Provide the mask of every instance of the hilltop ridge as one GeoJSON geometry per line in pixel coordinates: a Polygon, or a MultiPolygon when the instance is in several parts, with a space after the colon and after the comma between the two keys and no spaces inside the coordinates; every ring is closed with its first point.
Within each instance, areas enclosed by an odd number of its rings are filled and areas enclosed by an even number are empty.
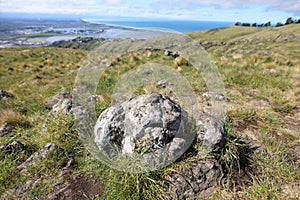
{"type": "MultiPolygon", "coordinates": [[[[84,199],[88,197],[95,199],[165,199],[169,197],[165,190],[166,178],[176,171],[190,170],[189,166],[197,166],[203,160],[213,157],[219,162],[222,169],[222,183],[215,187],[208,186],[204,193],[198,194],[194,188],[197,184],[185,183],[183,187],[190,187],[195,198],[201,196],[210,199],[299,199],[300,195],[300,81],[300,65],[299,48],[300,24],[291,24],[286,26],[276,27],[247,27],[233,26],[190,33],[188,35],[195,40],[199,41],[217,66],[225,86],[226,94],[221,95],[226,105],[225,127],[227,132],[227,142],[221,151],[213,152],[204,158],[197,154],[202,146],[194,142],[188,152],[172,165],[157,171],[140,174],[131,174],[112,169],[93,157],[84,147],[78,135],[72,114],[69,110],[71,94],[78,71],[91,52],[85,49],[92,49],[96,47],[94,39],[89,39],[80,47],[80,40],[67,41],[70,48],[48,47],[21,47],[0,49],[0,189],[0,199],[53,199],[57,198],[70,199],[84,199]],[[65,106],[55,105],[61,100],[62,97],[65,106]]],[[[209,92],[202,75],[177,53],[172,54],[159,49],[147,49],[141,51],[129,52],[114,59],[105,72],[101,74],[96,92],[90,99],[96,103],[95,109],[98,114],[110,106],[115,85],[124,74],[148,62],[160,63],[186,78],[197,96],[197,102],[201,108],[210,107],[209,92]]],[[[153,92],[167,92],[168,87],[157,89],[157,83],[149,81],[136,88],[135,95],[145,94],[153,92]]],[[[195,173],[191,171],[186,171],[185,176],[195,173]]],[[[168,92],[172,99],[177,94],[168,92]]],[[[185,178],[178,176],[181,182],[185,178]]],[[[188,181],[195,181],[192,176],[188,181]]],[[[99,40],[97,44],[105,41],[99,40]]],[[[178,184],[173,187],[175,191],[178,184]]],[[[168,83],[162,81],[163,85],[168,83]]]]}

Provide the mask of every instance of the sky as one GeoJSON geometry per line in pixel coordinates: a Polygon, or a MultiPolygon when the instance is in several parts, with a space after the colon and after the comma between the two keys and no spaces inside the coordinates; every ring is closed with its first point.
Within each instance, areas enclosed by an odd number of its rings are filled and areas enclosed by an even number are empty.
{"type": "Polygon", "coordinates": [[[100,18],[107,17],[115,18],[126,17],[149,18],[168,19],[182,19],[208,21],[222,21],[233,22],[237,21],[246,22],[257,22],[262,23],[267,21],[278,22],[285,22],[287,17],[300,18],[300,0],[0,0],[0,13],[3,14],[7,12],[14,13],[49,14],[69,14],[77,16],[81,18],[88,17],[100,18]]]}

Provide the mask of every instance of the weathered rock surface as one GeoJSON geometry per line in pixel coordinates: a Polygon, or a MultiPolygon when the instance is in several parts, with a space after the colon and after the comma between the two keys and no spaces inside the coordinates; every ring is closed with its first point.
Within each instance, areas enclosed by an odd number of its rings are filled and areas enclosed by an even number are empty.
{"type": "Polygon", "coordinates": [[[178,52],[174,52],[170,50],[165,50],[164,55],[167,56],[171,56],[175,58],[176,58],[180,55],[179,54],[178,52]]]}
{"type": "Polygon", "coordinates": [[[15,98],[15,95],[6,91],[2,89],[0,89],[0,100],[7,100],[9,98],[15,98]]]}
{"type": "Polygon", "coordinates": [[[44,147],[40,148],[39,151],[36,152],[30,156],[27,160],[17,167],[18,170],[25,170],[30,166],[34,165],[39,159],[44,158],[51,152],[55,150],[57,147],[57,145],[53,143],[47,143],[44,147]]]}
{"type": "Polygon", "coordinates": [[[65,114],[71,111],[72,107],[72,94],[68,92],[63,92],[56,95],[46,102],[45,105],[47,108],[51,108],[51,110],[48,114],[47,117],[44,122],[43,126],[43,130],[45,131],[49,123],[49,121],[50,117],[59,113],[65,113],[65,114]]]}
{"type": "Polygon", "coordinates": [[[59,101],[59,102],[52,107],[52,113],[54,114],[62,112],[63,113],[67,113],[71,110],[72,106],[72,99],[70,98],[66,98],[59,101]]]}
{"type": "Polygon", "coordinates": [[[223,177],[222,167],[220,165],[214,158],[210,160],[200,161],[196,161],[189,164],[186,168],[182,168],[178,171],[167,175],[166,180],[167,180],[166,189],[169,193],[172,199],[199,199],[197,198],[203,199],[207,198],[212,194],[214,186],[217,186],[221,181],[223,177]]]}
{"type": "Polygon", "coordinates": [[[3,136],[15,130],[16,128],[16,126],[14,125],[8,124],[4,124],[4,125],[0,127],[0,136],[3,136]]]}
{"type": "Polygon", "coordinates": [[[60,101],[67,99],[72,99],[72,97],[71,93],[67,92],[63,92],[59,93],[51,98],[50,100],[46,101],[45,106],[46,104],[46,107],[51,109],[55,105],[60,101]]]}
{"type": "Polygon", "coordinates": [[[130,156],[143,155],[144,161],[151,163],[155,166],[162,161],[173,160],[179,157],[186,149],[194,139],[194,135],[187,130],[191,127],[186,126],[187,113],[177,104],[167,97],[157,93],[154,93],[145,95],[138,96],[120,104],[111,107],[104,111],[99,117],[94,129],[95,137],[95,142],[101,151],[102,151],[109,156],[114,156],[119,153],[130,156]]]}
{"type": "Polygon", "coordinates": [[[198,129],[197,136],[197,141],[202,143],[203,146],[207,149],[211,151],[216,151],[221,149],[225,145],[226,141],[226,133],[223,121],[205,112],[201,111],[199,114],[197,122],[198,129]]]}
{"type": "Polygon", "coordinates": [[[160,89],[165,88],[170,85],[173,85],[166,80],[161,80],[157,82],[156,87],[156,88],[160,89]]]}
{"type": "Polygon", "coordinates": [[[0,146],[0,150],[1,150],[8,154],[14,153],[18,153],[22,151],[23,149],[24,151],[24,145],[18,141],[14,141],[8,144],[4,144],[0,146]]]}
{"type": "Polygon", "coordinates": [[[202,94],[202,97],[206,100],[212,100],[221,101],[225,101],[229,100],[228,97],[227,97],[223,94],[222,93],[210,92],[206,92],[202,94]]]}

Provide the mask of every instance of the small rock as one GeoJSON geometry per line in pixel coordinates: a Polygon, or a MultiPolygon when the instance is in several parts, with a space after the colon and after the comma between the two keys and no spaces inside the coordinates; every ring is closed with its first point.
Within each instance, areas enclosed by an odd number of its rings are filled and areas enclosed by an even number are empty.
{"type": "Polygon", "coordinates": [[[62,170],[66,170],[70,168],[73,168],[71,167],[75,165],[75,161],[74,158],[70,158],[66,164],[62,169],[62,170]]]}
{"type": "Polygon", "coordinates": [[[7,100],[9,98],[15,98],[15,95],[6,91],[2,89],[0,89],[0,100],[7,100]]]}
{"type": "Polygon", "coordinates": [[[72,107],[72,99],[68,99],[68,98],[66,99],[62,99],[57,102],[52,108],[52,114],[63,113],[68,113],[72,107]]]}
{"type": "Polygon", "coordinates": [[[88,102],[99,102],[104,101],[104,100],[103,96],[99,95],[90,95],[92,96],[88,97],[88,102]]]}
{"type": "Polygon", "coordinates": [[[17,141],[14,141],[9,144],[4,144],[0,146],[0,150],[1,150],[8,154],[14,153],[15,154],[20,152],[23,151],[24,147],[25,146],[21,143],[17,141]]]}
{"type": "Polygon", "coordinates": [[[221,93],[211,92],[206,92],[202,94],[202,97],[206,100],[212,100],[221,101],[225,101],[229,100],[225,95],[221,93]]]}
{"type": "Polygon", "coordinates": [[[224,146],[226,142],[226,135],[225,126],[223,121],[203,111],[201,111],[200,113],[199,111],[199,116],[196,124],[199,128],[198,132],[197,133],[197,141],[202,143],[202,145],[206,148],[211,151],[216,151],[224,147],[224,146]]]}
{"type": "Polygon", "coordinates": [[[52,107],[52,109],[48,114],[44,122],[42,127],[44,132],[45,132],[49,123],[50,117],[59,113],[64,113],[66,114],[71,111],[72,107],[72,103],[73,103],[72,99],[72,95],[69,93],[58,93],[60,94],[56,95],[47,103],[46,104],[47,107],[52,107]],[[53,104],[54,103],[56,104],[53,104]]]}
{"type": "Polygon", "coordinates": [[[265,74],[276,74],[277,73],[276,69],[264,69],[262,73],[265,74]]]}
{"type": "Polygon", "coordinates": [[[249,104],[253,104],[251,105],[262,108],[265,108],[270,106],[269,102],[268,102],[264,100],[253,100],[249,102],[251,103],[249,104]]]}
{"type": "Polygon", "coordinates": [[[18,170],[25,170],[30,166],[34,165],[38,160],[46,157],[50,152],[54,151],[57,147],[57,145],[53,143],[47,143],[44,147],[40,148],[39,151],[36,152],[30,156],[27,160],[17,167],[18,170]]]}
{"type": "Polygon", "coordinates": [[[157,82],[156,87],[156,88],[161,89],[165,88],[170,85],[172,85],[166,80],[161,80],[157,82]]]}
{"type": "Polygon", "coordinates": [[[261,144],[259,144],[257,140],[250,137],[249,135],[245,134],[241,134],[240,137],[251,150],[252,151],[255,153],[258,152],[266,152],[266,149],[263,148],[261,144]]]}
{"type": "Polygon", "coordinates": [[[175,58],[177,58],[179,56],[178,52],[174,52],[169,50],[165,50],[164,55],[167,56],[171,56],[175,58]]]}
{"type": "Polygon", "coordinates": [[[106,64],[106,67],[112,67],[113,65],[113,63],[111,62],[106,62],[105,66],[106,64]]]}
{"type": "Polygon", "coordinates": [[[223,56],[221,56],[220,60],[223,61],[228,61],[229,59],[227,57],[223,56]]]}
{"type": "Polygon", "coordinates": [[[45,106],[50,109],[56,104],[60,101],[64,99],[72,99],[72,97],[71,93],[67,92],[62,92],[58,94],[51,98],[50,100],[46,101],[45,106]]]}
{"type": "Polygon", "coordinates": [[[164,55],[166,56],[170,56],[172,53],[173,52],[169,50],[165,50],[164,55]]]}
{"type": "Polygon", "coordinates": [[[185,60],[186,59],[181,56],[177,57],[176,57],[174,61],[175,65],[178,66],[186,65],[187,63],[187,61],[185,60]]]}
{"type": "Polygon", "coordinates": [[[9,133],[10,133],[16,129],[16,126],[14,125],[8,124],[6,124],[0,127],[0,136],[3,136],[9,133]]]}

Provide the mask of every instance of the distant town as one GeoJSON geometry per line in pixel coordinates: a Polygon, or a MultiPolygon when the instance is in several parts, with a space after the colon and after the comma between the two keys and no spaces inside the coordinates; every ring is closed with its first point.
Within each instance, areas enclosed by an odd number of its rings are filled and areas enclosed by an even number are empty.
{"type": "Polygon", "coordinates": [[[0,19],[1,26],[0,27],[0,48],[5,48],[17,46],[44,46],[49,45],[54,42],[61,40],[69,40],[74,39],[78,37],[93,37],[97,38],[101,37],[107,30],[114,29],[123,30],[127,28],[114,27],[109,25],[99,24],[94,24],[78,20],[33,20],[27,19],[23,20],[9,19],[0,19]]]}

